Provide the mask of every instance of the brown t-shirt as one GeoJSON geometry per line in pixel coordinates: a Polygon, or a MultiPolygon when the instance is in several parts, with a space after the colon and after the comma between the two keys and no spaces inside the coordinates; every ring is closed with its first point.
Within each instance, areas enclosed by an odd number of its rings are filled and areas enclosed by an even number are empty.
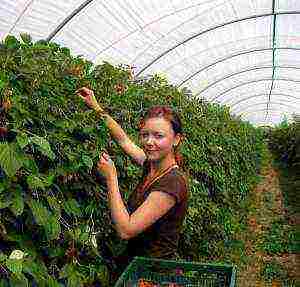
{"type": "Polygon", "coordinates": [[[166,173],[159,177],[153,182],[145,185],[145,178],[150,164],[147,161],[144,165],[144,171],[142,181],[133,192],[128,199],[128,211],[131,214],[144,202],[152,191],[166,192],[176,199],[175,205],[164,215],[148,228],[140,234],[128,241],[128,247],[127,252],[130,257],[137,256],[164,258],[176,258],[179,236],[184,218],[187,210],[188,192],[187,180],[183,172],[181,172],[177,166],[173,167],[166,173]]]}

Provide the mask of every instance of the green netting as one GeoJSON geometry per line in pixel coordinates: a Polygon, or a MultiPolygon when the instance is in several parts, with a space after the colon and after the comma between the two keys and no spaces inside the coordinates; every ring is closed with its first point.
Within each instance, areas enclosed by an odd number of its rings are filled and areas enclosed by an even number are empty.
{"type": "Polygon", "coordinates": [[[206,264],[191,262],[181,261],[165,260],[136,257],[125,270],[115,285],[115,287],[138,287],[141,280],[152,283],[155,286],[160,287],[175,286],[169,284],[175,284],[179,287],[201,287],[235,287],[235,276],[236,270],[235,266],[215,264],[206,264]]]}

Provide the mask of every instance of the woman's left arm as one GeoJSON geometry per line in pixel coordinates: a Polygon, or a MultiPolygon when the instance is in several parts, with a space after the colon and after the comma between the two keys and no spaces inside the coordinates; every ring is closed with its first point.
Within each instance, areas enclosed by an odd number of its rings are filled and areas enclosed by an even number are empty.
{"type": "Polygon", "coordinates": [[[117,231],[120,237],[127,240],[135,236],[149,227],[156,221],[166,213],[175,205],[176,201],[174,197],[164,192],[156,191],[151,192],[145,201],[133,214],[129,215],[118,188],[118,181],[116,175],[110,175],[107,179],[109,202],[111,213],[112,219],[115,225],[117,231]]]}

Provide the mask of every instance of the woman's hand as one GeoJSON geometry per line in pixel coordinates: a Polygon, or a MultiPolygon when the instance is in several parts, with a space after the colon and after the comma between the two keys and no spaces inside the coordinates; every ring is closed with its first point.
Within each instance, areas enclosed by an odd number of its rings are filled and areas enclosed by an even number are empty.
{"type": "Polygon", "coordinates": [[[76,92],[85,102],[88,106],[98,112],[104,112],[103,108],[100,106],[95,97],[93,91],[85,87],[78,89],[76,92]]]}
{"type": "Polygon", "coordinates": [[[100,173],[107,178],[113,177],[118,175],[117,174],[116,169],[114,163],[111,159],[109,155],[105,152],[103,152],[100,157],[100,159],[97,164],[97,168],[100,173]]]}

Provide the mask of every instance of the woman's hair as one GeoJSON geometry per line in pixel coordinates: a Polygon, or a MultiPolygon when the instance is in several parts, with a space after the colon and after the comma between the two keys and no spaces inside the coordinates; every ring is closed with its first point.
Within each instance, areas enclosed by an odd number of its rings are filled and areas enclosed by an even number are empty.
{"type": "MultiPolygon", "coordinates": [[[[151,118],[163,118],[168,121],[171,125],[175,135],[179,134],[183,135],[182,125],[181,120],[179,116],[171,107],[162,105],[157,105],[159,106],[154,106],[148,109],[146,113],[142,118],[139,123],[139,131],[145,124],[146,120],[147,120],[151,118]]],[[[183,164],[183,158],[181,154],[180,154],[178,150],[181,143],[181,140],[178,145],[174,148],[175,153],[175,157],[176,163],[180,166],[184,165],[183,164]]]]}

